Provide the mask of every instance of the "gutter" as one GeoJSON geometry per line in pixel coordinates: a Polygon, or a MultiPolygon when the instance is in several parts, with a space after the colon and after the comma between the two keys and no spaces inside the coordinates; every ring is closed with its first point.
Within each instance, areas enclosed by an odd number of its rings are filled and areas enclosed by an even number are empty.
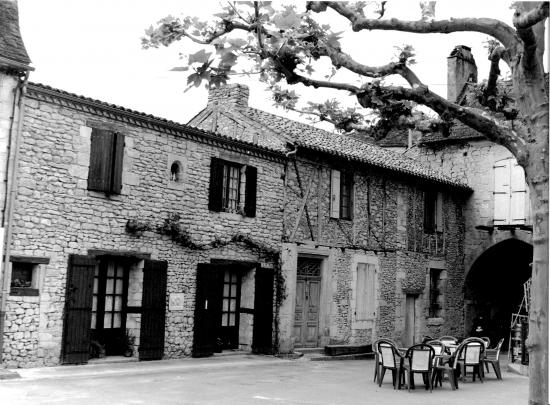
{"type": "Polygon", "coordinates": [[[16,102],[18,106],[18,119],[15,137],[13,139],[13,123],[16,115],[12,113],[9,133],[10,145],[10,149],[13,141],[13,157],[7,156],[10,162],[8,167],[9,171],[6,174],[7,179],[9,175],[6,191],[6,205],[5,207],[7,215],[4,215],[3,221],[4,231],[4,261],[0,271],[0,363],[3,363],[3,350],[7,297],[9,296],[11,279],[10,262],[11,241],[15,199],[17,188],[17,173],[20,142],[24,117],[24,101],[29,74],[27,70],[23,79],[20,78],[19,83],[14,90],[14,113],[16,102]]]}

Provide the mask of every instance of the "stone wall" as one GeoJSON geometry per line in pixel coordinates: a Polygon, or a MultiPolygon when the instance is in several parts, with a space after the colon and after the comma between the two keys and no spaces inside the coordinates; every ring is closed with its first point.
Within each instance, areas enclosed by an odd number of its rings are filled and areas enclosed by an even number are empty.
{"type": "MultiPolygon", "coordinates": [[[[91,109],[86,112],[58,105],[55,99],[49,100],[32,93],[26,101],[26,114],[21,145],[20,172],[13,231],[12,254],[47,257],[51,262],[44,266],[45,276],[39,299],[40,322],[38,328],[38,345],[42,350],[28,353],[28,361],[19,359],[17,366],[59,364],[61,354],[66,278],[69,254],[87,255],[89,250],[106,250],[114,252],[138,252],[150,255],[152,259],[168,261],[167,301],[171,293],[184,293],[184,310],[170,311],[167,304],[165,339],[165,356],[171,358],[189,355],[192,347],[194,305],[197,263],[208,263],[213,258],[244,260],[264,263],[268,268],[273,266],[269,258],[238,242],[206,250],[194,250],[175,243],[169,237],[158,234],[155,230],[169,215],[179,214],[181,227],[186,228],[195,244],[206,244],[217,240],[226,243],[236,234],[245,235],[257,242],[278,249],[281,238],[282,218],[282,201],[277,197],[282,195],[282,164],[243,151],[231,150],[189,139],[169,131],[153,130],[140,125],[125,123],[114,115],[109,118],[100,117],[91,109]],[[256,218],[234,214],[210,212],[208,206],[210,163],[212,156],[246,163],[258,168],[256,218]],[[86,190],[90,155],[90,136],[92,127],[110,128],[125,135],[122,194],[107,196],[103,193],[86,190]],[[129,218],[150,223],[153,230],[131,235],[125,229],[129,218]],[[170,181],[170,166],[175,159],[183,162],[180,180],[177,185],[170,181]]],[[[12,348],[12,339],[9,335],[5,347],[12,348]]],[[[138,320],[135,316],[130,323],[137,328],[138,320]]]]}
{"type": "Polygon", "coordinates": [[[42,350],[39,345],[39,326],[40,318],[38,297],[15,297],[11,296],[7,303],[4,336],[3,361],[7,367],[19,367],[24,366],[29,367],[41,365],[41,358],[42,350]]]}

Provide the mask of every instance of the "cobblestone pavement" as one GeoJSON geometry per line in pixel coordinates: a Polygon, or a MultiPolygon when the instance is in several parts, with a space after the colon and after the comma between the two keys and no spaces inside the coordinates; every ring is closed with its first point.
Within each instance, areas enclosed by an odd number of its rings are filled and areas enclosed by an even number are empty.
{"type": "Polygon", "coordinates": [[[528,378],[504,371],[502,381],[496,380],[494,373],[488,374],[484,383],[470,381],[461,383],[458,391],[452,391],[447,381],[431,393],[422,387],[410,393],[406,390],[393,390],[391,383],[391,374],[387,375],[381,388],[373,382],[373,360],[333,361],[286,360],[263,356],[240,355],[238,356],[116,364],[109,364],[18,370],[22,378],[0,381],[0,403],[4,405],[33,404],[198,404],[295,404],[299,405],[320,404],[374,404],[379,405],[404,403],[408,405],[421,404],[451,405],[455,404],[502,405],[527,404],[528,378]]]}

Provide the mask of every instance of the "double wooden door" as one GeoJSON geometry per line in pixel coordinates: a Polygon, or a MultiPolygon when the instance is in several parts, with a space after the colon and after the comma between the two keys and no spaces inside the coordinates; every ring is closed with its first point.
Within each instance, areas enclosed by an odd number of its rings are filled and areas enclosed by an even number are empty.
{"type": "MultiPolygon", "coordinates": [[[[137,258],[120,257],[102,257],[71,255],[67,274],[66,295],[64,314],[63,347],[63,363],[68,364],[86,363],[89,359],[91,340],[101,339],[106,348],[107,354],[119,354],[125,331],[126,313],[131,310],[126,305],[126,297],[128,286],[128,263],[137,261],[137,258]]],[[[166,301],[167,261],[144,260],[142,302],[141,307],[132,308],[132,312],[141,314],[139,358],[145,360],[162,359],[164,350],[165,310],[166,301]]]]}
{"type": "Polygon", "coordinates": [[[320,310],[321,260],[317,259],[299,258],[298,262],[296,292],[296,301],[294,325],[294,343],[295,347],[317,347],[319,343],[319,314],[320,310]]]}

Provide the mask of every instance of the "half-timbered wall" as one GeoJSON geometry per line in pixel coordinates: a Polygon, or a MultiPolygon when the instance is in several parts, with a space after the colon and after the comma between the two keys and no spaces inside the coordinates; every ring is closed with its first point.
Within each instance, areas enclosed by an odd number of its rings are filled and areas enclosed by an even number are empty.
{"type": "MultiPolygon", "coordinates": [[[[295,160],[288,163],[286,173],[284,237],[286,241],[283,258],[283,271],[287,279],[296,277],[292,265],[284,266],[304,255],[322,258],[329,269],[323,275],[321,298],[331,303],[321,308],[319,331],[319,345],[334,343],[366,344],[381,336],[404,340],[405,329],[405,298],[407,294],[416,296],[416,321],[414,333],[417,341],[425,334],[437,334],[441,332],[461,334],[463,300],[461,286],[464,280],[463,253],[462,196],[435,185],[416,181],[374,168],[333,159],[309,158],[305,152],[295,160]],[[331,217],[331,169],[345,170],[353,173],[353,219],[336,219],[331,217]],[[358,319],[355,308],[357,301],[357,269],[360,264],[372,265],[376,272],[372,280],[375,284],[375,312],[371,318],[358,319]],[[429,269],[435,260],[445,268],[446,282],[444,298],[445,317],[429,318],[429,269]],[[429,233],[424,230],[424,194],[427,190],[440,192],[443,206],[440,232],[429,233]]],[[[293,310],[283,306],[283,312],[293,310]]]]}

